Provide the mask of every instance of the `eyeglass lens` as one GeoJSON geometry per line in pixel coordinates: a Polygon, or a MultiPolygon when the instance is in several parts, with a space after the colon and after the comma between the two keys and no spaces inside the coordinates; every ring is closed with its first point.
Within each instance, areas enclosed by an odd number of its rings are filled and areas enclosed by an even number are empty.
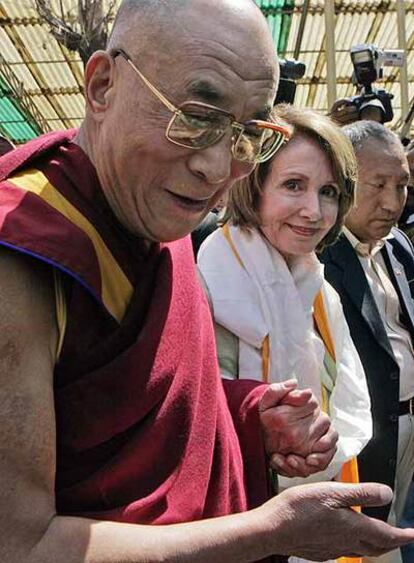
{"type": "MultiPolygon", "coordinates": [[[[167,137],[172,141],[178,144],[192,148],[202,148],[212,145],[220,140],[232,124],[232,117],[196,106],[185,108],[185,112],[180,110],[175,113],[167,131],[167,137]]],[[[283,142],[283,135],[270,129],[256,126],[252,124],[239,131],[234,131],[233,146],[233,154],[236,159],[249,162],[260,161],[273,155],[283,142]]]]}
{"type": "Polygon", "coordinates": [[[187,107],[184,113],[180,110],[176,112],[170,124],[167,135],[172,140],[189,147],[196,148],[206,147],[215,143],[224,135],[231,123],[231,117],[207,111],[203,112],[201,108],[194,108],[194,111],[187,107]]]}
{"type": "Polygon", "coordinates": [[[245,130],[241,132],[236,141],[233,148],[233,153],[236,159],[248,162],[261,162],[271,157],[284,142],[284,137],[280,132],[252,125],[247,126],[245,130]]]}

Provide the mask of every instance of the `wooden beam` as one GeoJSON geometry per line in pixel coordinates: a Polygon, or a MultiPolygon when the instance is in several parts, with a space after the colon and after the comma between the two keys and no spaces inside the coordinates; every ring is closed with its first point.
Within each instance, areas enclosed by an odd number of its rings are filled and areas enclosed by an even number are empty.
{"type": "Polygon", "coordinates": [[[325,28],[326,54],[327,76],[327,94],[328,110],[330,109],[337,98],[336,81],[336,70],[335,47],[335,0],[325,0],[325,28]]]}

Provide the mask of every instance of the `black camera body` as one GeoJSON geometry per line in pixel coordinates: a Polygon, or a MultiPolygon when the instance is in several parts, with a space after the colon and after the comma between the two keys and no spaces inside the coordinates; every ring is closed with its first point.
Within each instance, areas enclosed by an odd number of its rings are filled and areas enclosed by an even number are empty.
{"type": "Polygon", "coordinates": [[[394,96],[390,93],[383,89],[378,89],[373,87],[373,83],[383,76],[382,66],[384,62],[385,54],[395,55],[398,52],[383,51],[370,44],[357,45],[352,47],[350,53],[354,69],[352,80],[355,85],[360,88],[360,93],[351,98],[351,102],[356,108],[361,119],[367,118],[374,119],[382,123],[391,122],[394,116],[391,102],[394,96]]]}
{"type": "Polygon", "coordinates": [[[394,116],[391,99],[392,100],[395,96],[383,89],[378,89],[371,87],[370,91],[363,88],[360,94],[355,96],[351,97],[352,104],[356,107],[361,118],[363,118],[364,113],[367,112],[370,107],[374,108],[377,107],[381,116],[381,122],[386,123],[392,121],[394,116]]]}
{"type": "Polygon", "coordinates": [[[279,59],[280,78],[279,85],[276,97],[275,104],[284,103],[293,104],[295,98],[296,88],[296,80],[304,76],[306,69],[306,65],[303,63],[294,59],[279,59]]]}

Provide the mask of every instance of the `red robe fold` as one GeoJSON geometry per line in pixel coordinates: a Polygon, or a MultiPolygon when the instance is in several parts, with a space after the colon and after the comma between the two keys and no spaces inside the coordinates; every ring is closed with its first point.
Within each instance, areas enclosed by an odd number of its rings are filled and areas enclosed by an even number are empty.
{"type": "Polygon", "coordinates": [[[128,522],[160,524],[188,521],[234,513],[258,506],[268,498],[267,467],[256,404],[266,388],[260,383],[247,381],[227,383],[228,401],[218,372],[212,323],[208,306],[196,275],[189,238],[155,247],[147,254],[140,240],[125,232],[115,219],[104,198],[93,166],[80,148],[72,142],[74,131],[47,135],[22,147],[0,159],[0,243],[48,263],[61,272],[65,288],[68,319],[62,352],[55,371],[55,394],[57,429],[57,462],[56,491],[59,514],[72,514],[128,522]]]}

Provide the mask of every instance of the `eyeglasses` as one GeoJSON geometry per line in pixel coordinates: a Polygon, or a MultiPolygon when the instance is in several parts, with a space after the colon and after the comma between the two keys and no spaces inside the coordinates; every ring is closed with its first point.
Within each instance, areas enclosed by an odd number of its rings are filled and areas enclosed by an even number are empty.
{"type": "Polygon", "coordinates": [[[173,114],[167,126],[165,135],[168,140],[176,145],[197,150],[204,149],[220,141],[228,131],[232,129],[232,143],[231,147],[232,155],[236,160],[252,164],[261,163],[271,158],[290,137],[289,129],[280,125],[266,121],[253,119],[242,123],[237,122],[232,114],[220,108],[196,101],[185,102],[178,107],[173,104],[148,80],[134,64],[127,53],[120,48],[111,52],[114,59],[119,55],[123,57],[152,93],[173,114]]]}

